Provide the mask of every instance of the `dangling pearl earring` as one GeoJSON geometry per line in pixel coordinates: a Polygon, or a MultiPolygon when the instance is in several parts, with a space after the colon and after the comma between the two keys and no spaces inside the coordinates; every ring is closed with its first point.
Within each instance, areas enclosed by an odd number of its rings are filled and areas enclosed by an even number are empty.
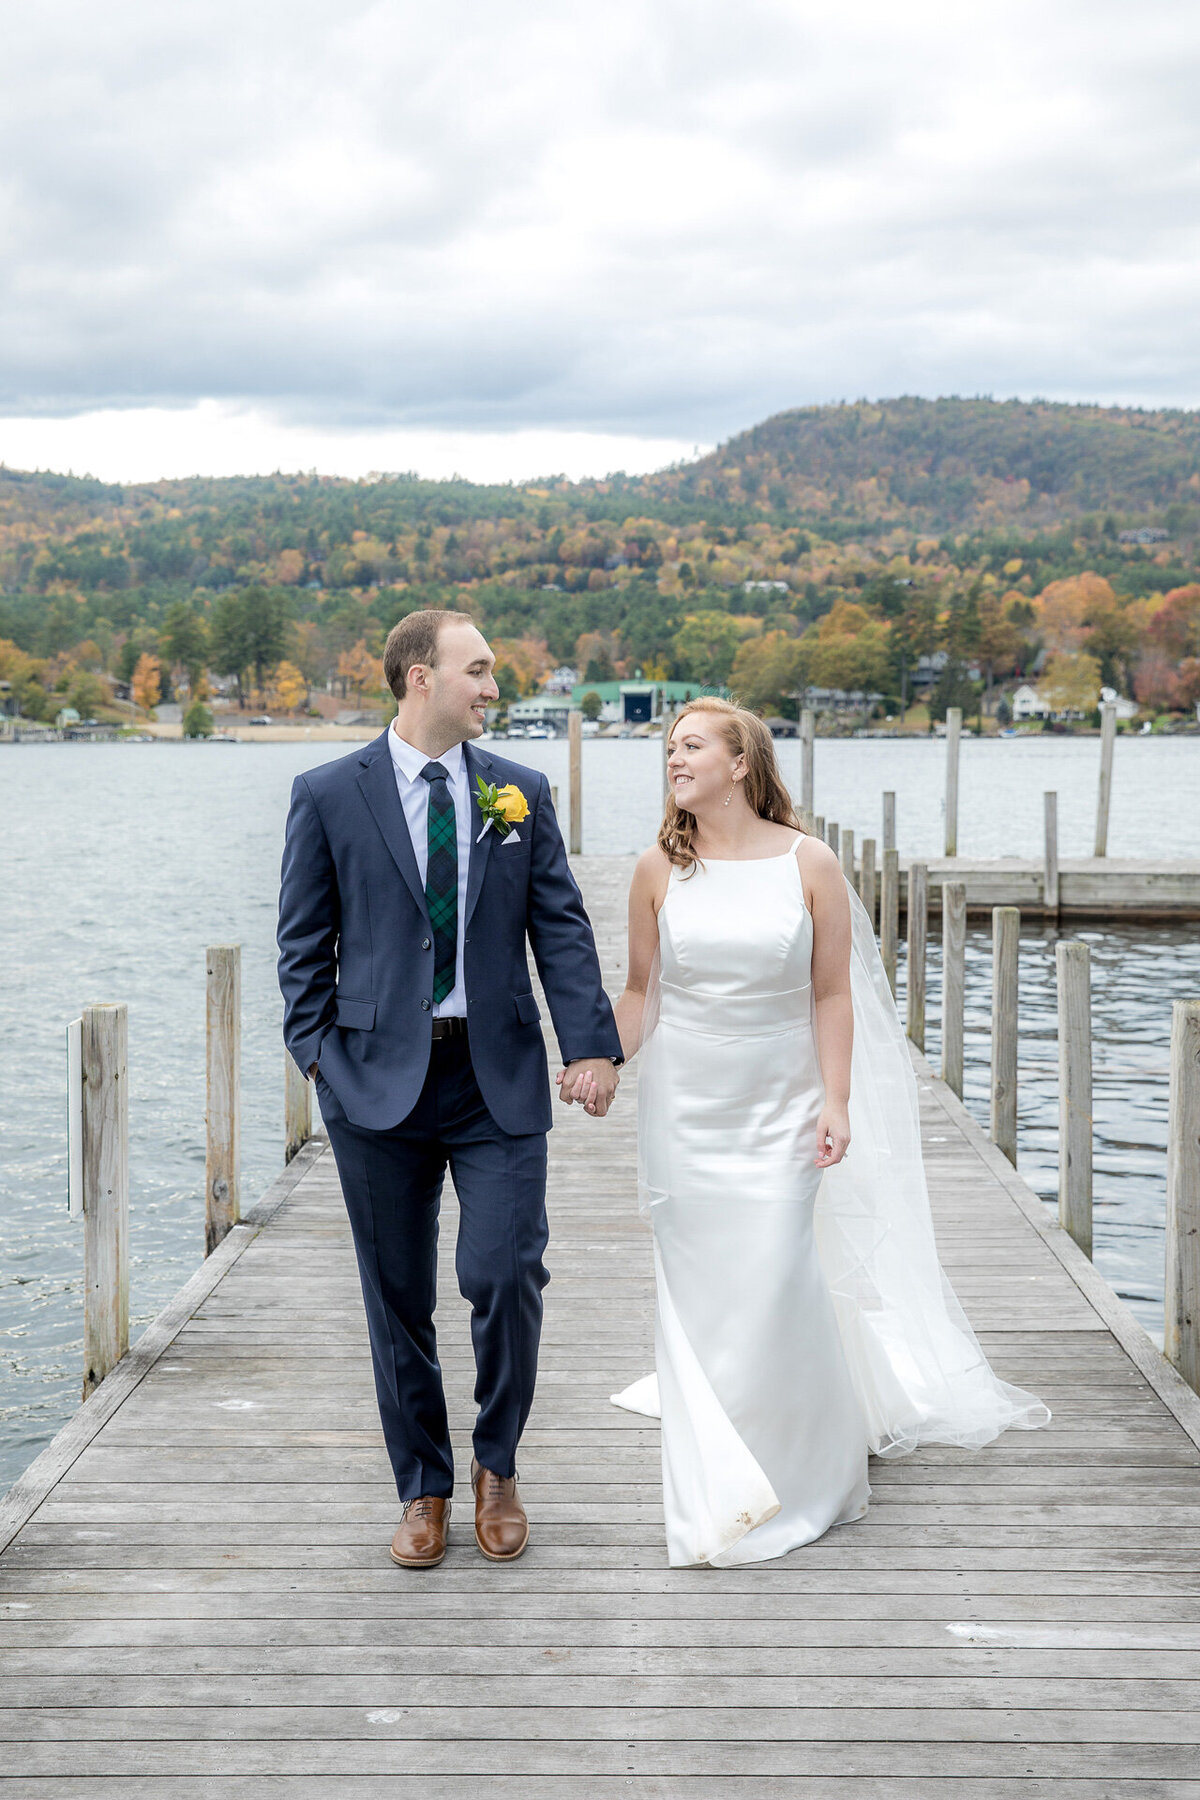
{"type": "Polygon", "coordinates": [[[736,787],[736,780],[731,780],[731,787],[729,793],[722,804],[726,807],[730,804],[736,787]]]}

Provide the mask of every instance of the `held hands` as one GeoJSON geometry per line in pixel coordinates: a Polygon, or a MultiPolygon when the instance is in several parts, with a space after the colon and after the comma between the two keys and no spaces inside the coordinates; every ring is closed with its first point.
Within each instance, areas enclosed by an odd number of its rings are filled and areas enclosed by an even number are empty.
{"type": "Polygon", "coordinates": [[[842,1161],[846,1154],[850,1141],[850,1133],[847,1108],[826,1104],[820,1115],[816,1132],[818,1152],[814,1160],[817,1167],[823,1169],[831,1167],[842,1161]]]}
{"type": "Polygon", "coordinates": [[[582,1103],[589,1114],[598,1117],[606,1116],[620,1080],[617,1069],[608,1058],[598,1058],[590,1060],[576,1060],[555,1076],[559,1089],[559,1098],[565,1104],[582,1103]]]}

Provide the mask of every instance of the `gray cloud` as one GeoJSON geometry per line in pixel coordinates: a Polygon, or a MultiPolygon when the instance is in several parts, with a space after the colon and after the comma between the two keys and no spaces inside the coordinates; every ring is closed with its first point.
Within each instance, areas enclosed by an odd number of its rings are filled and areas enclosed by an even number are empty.
{"type": "Polygon", "coordinates": [[[133,0],[51,0],[14,18],[6,60],[8,96],[0,133],[0,411],[54,416],[107,405],[186,404],[201,396],[253,402],[297,423],[488,428],[556,426],[713,439],[785,405],[859,394],[993,392],[1198,405],[1200,139],[1194,117],[1200,18],[1174,1],[1048,0],[951,8],[942,0],[855,0],[835,15],[823,0],[607,0],[453,0],[441,5],[212,0],[184,10],[133,0]]]}

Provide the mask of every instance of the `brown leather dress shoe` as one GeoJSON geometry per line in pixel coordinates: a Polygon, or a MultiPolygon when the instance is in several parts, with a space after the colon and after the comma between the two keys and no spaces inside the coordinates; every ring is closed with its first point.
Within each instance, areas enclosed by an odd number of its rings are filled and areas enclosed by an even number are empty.
{"type": "Polygon", "coordinates": [[[394,1563],[407,1568],[426,1568],[436,1566],[445,1556],[448,1526],[451,1512],[451,1503],[447,1498],[427,1496],[413,1499],[405,1503],[401,1523],[391,1543],[390,1554],[394,1563]]]}
{"type": "Polygon", "coordinates": [[[516,1560],[525,1550],[529,1536],[528,1520],[518,1494],[516,1478],[502,1478],[482,1467],[473,1458],[471,1480],[475,1495],[475,1532],[478,1548],[485,1557],[494,1561],[516,1560]]]}

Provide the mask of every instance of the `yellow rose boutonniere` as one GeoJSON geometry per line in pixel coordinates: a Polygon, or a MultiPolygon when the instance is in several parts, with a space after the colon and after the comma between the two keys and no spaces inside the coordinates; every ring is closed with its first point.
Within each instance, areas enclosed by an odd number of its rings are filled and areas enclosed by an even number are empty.
{"type": "Polygon", "coordinates": [[[520,789],[513,783],[500,788],[485,783],[482,777],[477,777],[478,792],[476,800],[484,821],[479,837],[481,839],[490,826],[495,828],[502,839],[508,836],[512,828],[527,817],[529,810],[528,802],[520,789]]]}

